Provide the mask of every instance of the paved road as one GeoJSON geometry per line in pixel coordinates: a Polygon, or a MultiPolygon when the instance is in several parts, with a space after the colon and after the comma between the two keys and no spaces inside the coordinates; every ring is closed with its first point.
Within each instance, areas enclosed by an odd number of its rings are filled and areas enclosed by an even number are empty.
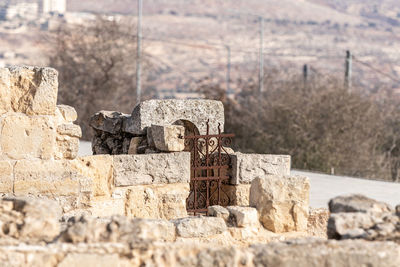
{"type": "MultiPolygon", "coordinates": [[[[370,180],[353,178],[349,177],[328,175],[308,172],[292,170],[292,174],[304,175],[310,178],[310,205],[315,208],[322,207],[327,207],[327,204],[330,199],[336,196],[344,194],[357,193],[363,194],[367,196],[390,204],[393,206],[400,204],[400,184],[387,182],[383,182],[370,180]]],[[[80,144],[79,155],[91,155],[91,143],[86,141],[81,141],[80,144]]]]}
{"type": "Polygon", "coordinates": [[[344,194],[358,193],[363,194],[371,198],[388,203],[393,206],[400,204],[400,183],[393,183],[347,177],[321,174],[294,170],[292,170],[292,174],[303,175],[310,178],[310,206],[317,208],[320,207],[327,207],[327,204],[330,199],[336,196],[344,194]]]}

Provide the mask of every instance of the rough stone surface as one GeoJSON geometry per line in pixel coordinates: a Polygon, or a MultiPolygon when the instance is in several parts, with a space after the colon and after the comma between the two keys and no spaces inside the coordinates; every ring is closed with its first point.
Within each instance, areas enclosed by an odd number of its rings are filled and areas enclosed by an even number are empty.
{"type": "Polygon", "coordinates": [[[149,244],[133,244],[129,246],[121,243],[74,244],[60,243],[50,244],[39,247],[34,245],[16,246],[0,246],[0,260],[6,266],[44,266],[48,267],[63,266],[173,266],[181,267],[192,266],[263,266],[286,267],[304,266],[317,267],[323,266],[350,267],[368,266],[379,267],[399,267],[399,246],[393,243],[379,242],[368,242],[360,240],[354,241],[340,241],[302,240],[294,242],[276,242],[265,245],[257,245],[247,248],[240,248],[232,246],[223,246],[175,243],[149,244]]]}
{"type": "Polygon", "coordinates": [[[236,206],[249,206],[250,201],[249,203],[250,190],[251,184],[240,184],[236,185],[222,184],[222,191],[227,194],[227,195],[229,199],[229,205],[236,206]]]}
{"type": "Polygon", "coordinates": [[[72,107],[67,105],[57,105],[57,109],[61,114],[62,115],[64,120],[68,122],[72,122],[76,121],[77,117],[78,117],[75,108],[72,107]]]}
{"type": "Polygon", "coordinates": [[[194,237],[208,237],[225,232],[227,229],[226,223],[225,223],[224,219],[216,217],[190,217],[172,221],[175,224],[178,236],[187,238],[194,237]]]}
{"type": "Polygon", "coordinates": [[[18,195],[24,195],[31,194],[36,195],[41,194],[63,196],[76,196],[83,192],[90,191],[92,190],[92,180],[81,175],[77,172],[72,170],[71,167],[70,162],[65,160],[20,160],[15,164],[14,171],[14,192],[18,195]]]}
{"type": "Polygon", "coordinates": [[[0,114],[2,114],[12,110],[11,107],[11,88],[10,83],[11,75],[9,69],[5,68],[0,68],[0,114]]]}
{"type": "Polygon", "coordinates": [[[79,149],[79,138],[76,138],[68,136],[62,136],[61,138],[57,135],[56,142],[56,146],[55,159],[74,159],[77,157],[79,149]]]}
{"type": "Polygon", "coordinates": [[[151,133],[151,139],[156,149],[166,152],[179,152],[185,150],[185,144],[184,139],[185,127],[177,125],[162,126],[156,125],[152,125],[150,133],[151,133]]]}
{"type": "Polygon", "coordinates": [[[156,185],[136,186],[128,187],[126,195],[126,215],[129,217],[151,218],[172,219],[187,217],[186,204],[186,200],[189,194],[189,184],[186,183],[182,184],[162,184],[156,185]]]}
{"type": "MultiPolygon", "coordinates": [[[[227,228],[223,219],[215,217],[189,217],[172,221],[148,219],[130,219],[120,216],[96,218],[85,215],[66,218],[59,221],[60,209],[55,203],[36,199],[0,199],[0,261],[2,266],[93,266],[268,266],[281,267],[294,266],[316,266],[356,267],[360,266],[395,267],[400,266],[400,246],[392,242],[353,240],[336,241],[311,238],[286,240],[290,235],[277,235],[258,227],[227,228]]],[[[375,214],[358,212],[364,215],[375,214]]]]}
{"type": "Polygon", "coordinates": [[[116,186],[126,186],[146,184],[173,183],[189,183],[190,179],[190,152],[179,152],[177,153],[167,153],[138,155],[120,155],[114,156],[114,177],[116,186]]]}
{"type": "Polygon", "coordinates": [[[331,214],[328,223],[328,237],[332,239],[341,239],[342,235],[344,239],[348,238],[355,238],[360,237],[365,234],[364,229],[368,229],[372,227],[377,222],[376,219],[369,214],[365,213],[356,212],[352,213],[343,213],[331,214]]]}
{"type": "Polygon", "coordinates": [[[8,236],[14,238],[25,240],[40,241],[51,241],[59,234],[60,230],[59,220],[61,217],[61,208],[54,201],[23,198],[11,198],[0,200],[0,237],[8,236]]]}
{"type": "Polygon", "coordinates": [[[353,195],[339,196],[334,198],[329,201],[329,209],[331,213],[348,212],[389,212],[393,210],[388,204],[371,199],[365,196],[355,194],[357,195],[353,195]]]}
{"type": "Polygon", "coordinates": [[[83,213],[87,211],[91,216],[100,217],[104,217],[117,215],[126,216],[126,204],[125,195],[122,199],[121,197],[117,198],[106,196],[101,196],[99,197],[94,197],[90,199],[85,208],[81,213],[74,212],[72,213],[79,214],[83,213]]]}
{"type": "Polygon", "coordinates": [[[330,214],[328,210],[324,208],[314,209],[315,208],[310,208],[309,213],[307,231],[310,236],[318,237],[327,239],[327,227],[329,216],[330,214]]]}
{"type": "Polygon", "coordinates": [[[1,137],[0,141],[2,158],[19,159],[34,158],[49,159],[53,157],[55,149],[56,130],[53,117],[47,116],[29,116],[18,113],[14,113],[0,119],[0,135],[1,137]]]}
{"type": "Polygon", "coordinates": [[[221,124],[221,132],[224,128],[224,108],[222,102],[211,100],[180,100],[150,100],[142,102],[134,108],[131,118],[127,121],[123,131],[135,134],[144,134],[147,127],[153,125],[160,125],[165,126],[175,124],[178,120],[189,121],[195,125],[200,133],[201,134],[206,134],[206,124],[209,119],[210,121],[210,134],[214,134],[218,133],[218,124],[221,124]]]}
{"type": "Polygon", "coordinates": [[[81,129],[79,125],[71,124],[62,124],[57,126],[57,133],[61,135],[66,135],[71,137],[75,137],[79,138],[82,137],[82,133],[81,129]]]}
{"type": "Polygon", "coordinates": [[[9,67],[10,77],[9,91],[10,93],[11,107],[14,112],[19,112],[31,115],[54,115],[56,107],[58,88],[58,72],[54,69],[50,68],[30,67],[9,67]]]}
{"type": "Polygon", "coordinates": [[[66,228],[61,235],[60,241],[74,243],[86,242],[86,243],[109,242],[133,242],[136,240],[144,240],[151,241],[155,240],[162,241],[175,241],[175,228],[173,223],[165,220],[143,219],[128,219],[122,216],[115,216],[108,218],[107,217],[100,220],[87,216],[80,216],[78,217],[73,217],[69,219],[66,228]]]}
{"type": "Polygon", "coordinates": [[[230,214],[230,220],[233,224],[234,225],[238,227],[245,227],[258,226],[259,222],[258,213],[256,209],[251,207],[230,206],[226,207],[230,214]]]}
{"type": "Polygon", "coordinates": [[[230,213],[229,213],[228,209],[227,209],[223,207],[218,205],[213,205],[215,206],[209,206],[208,209],[208,214],[209,216],[222,218],[227,222],[229,218],[230,213]]]}
{"type": "Polygon", "coordinates": [[[252,180],[256,178],[261,178],[267,175],[273,175],[286,176],[290,175],[290,171],[291,163],[290,156],[286,155],[279,155],[257,154],[244,154],[239,152],[235,152],[235,153],[231,155],[232,165],[232,178],[230,183],[234,185],[241,184],[251,184],[252,180]]]}
{"type": "Polygon", "coordinates": [[[110,154],[115,155],[124,154],[128,154],[129,147],[132,136],[128,134],[123,133],[111,134],[107,132],[95,129],[95,133],[92,142],[92,150],[94,155],[101,154],[110,154]]]}
{"type": "Polygon", "coordinates": [[[250,206],[256,207],[260,216],[260,220],[265,228],[271,231],[276,232],[301,231],[307,231],[307,225],[309,202],[309,187],[310,187],[308,178],[299,176],[269,176],[264,178],[257,178],[252,181],[250,192],[250,206]]]}
{"type": "Polygon", "coordinates": [[[386,266],[393,267],[400,265],[400,247],[392,243],[357,241],[347,241],[343,242],[314,240],[301,240],[299,241],[292,241],[253,246],[254,252],[253,262],[254,266],[311,266],[315,267],[320,266],[337,266],[350,267],[367,266],[382,267],[386,266]]]}
{"type": "Polygon", "coordinates": [[[14,179],[13,172],[13,163],[9,161],[0,161],[0,193],[9,193],[13,192],[13,183],[14,179]]]}
{"type": "Polygon", "coordinates": [[[361,195],[350,195],[337,197],[331,200],[329,205],[331,212],[328,222],[327,232],[328,238],[335,239],[358,239],[388,241],[392,241],[400,243],[400,216],[385,203],[379,202],[361,195]]]}
{"type": "Polygon", "coordinates": [[[128,114],[124,114],[120,112],[112,111],[100,111],[91,117],[89,124],[95,129],[100,130],[107,133],[116,134],[120,132],[122,128],[124,122],[129,116],[128,114]]]}
{"type": "Polygon", "coordinates": [[[113,156],[107,155],[97,155],[95,156],[89,156],[79,157],[75,160],[70,162],[71,169],[79,174],[84,177],[89,177],[92,183],[93,187],[93,196],[111,196],[111,193],[114,186],[113,173],[113,156]]]}

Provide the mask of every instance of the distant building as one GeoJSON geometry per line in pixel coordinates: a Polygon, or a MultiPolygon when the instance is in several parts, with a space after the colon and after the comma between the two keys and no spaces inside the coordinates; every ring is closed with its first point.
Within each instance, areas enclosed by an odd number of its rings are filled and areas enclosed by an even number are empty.
{"type": "Polygon", "coordinates": [[[43,14],[56,13],[61,14],[65,14],[66,12],[66,0],[41,0],[41,6],[40,4],[41,13],[43,14]]]}
{"type": "Polygon", "coordinates": [[[34,20],[38,17],[39,11],[39,3],[36,1],[32,1],[26,0],[24,1],[10,0],[3,3],[5,4],[0,4],[0,20],[10,20],[18,18],[20,19],[29,20],[34,20]]]}
{"type": "Polygon", "coordinates": [[[4,3],[1,0],[0,7],[0,20],[10,20],[17,19],[30,20],[34,20],[41,16],[45,16],[49,14],[66,14],[66,0],[5,0],[4,3]]]}

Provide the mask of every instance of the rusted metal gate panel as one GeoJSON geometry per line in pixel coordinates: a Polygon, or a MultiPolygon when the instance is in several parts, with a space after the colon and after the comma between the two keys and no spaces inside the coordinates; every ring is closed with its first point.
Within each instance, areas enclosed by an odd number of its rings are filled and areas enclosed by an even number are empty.
{"type": "Polygon", "coordinates": [[[228,134],[222,133],[218,124],[218,134],[209,135],[209,121],[207,121],[207,131],[206,135],[193,135],[185,136],[185,142],[186,150],[191,151],[191,170],[190,193],[186,201],[188,213],[207,213],[208,206],[215,205],[227,206],[229,203],[229,197],[223,189],[222,185],[227,183],[230,177],[229,170],[231,160],[226,148],[231,145],[234,134],[228,134]]]}

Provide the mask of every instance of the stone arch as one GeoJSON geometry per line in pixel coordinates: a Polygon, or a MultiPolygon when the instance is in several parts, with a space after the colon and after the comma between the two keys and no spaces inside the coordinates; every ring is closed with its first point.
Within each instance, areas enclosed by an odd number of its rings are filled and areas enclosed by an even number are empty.
{"type": "MultiPolygon", "coordinates": [[[[192,122],[188,120],[181,119],[174,122],[173,125],[179,125],[184,127],[185,128],[185,132],[184,134],[185,136],[196,135],[200,135],[199,130],[196,125],[192,122]]],[[[184,151],[190,151],[190,147],[189,146],[185,144],[185,148],[184,151]]]]}

